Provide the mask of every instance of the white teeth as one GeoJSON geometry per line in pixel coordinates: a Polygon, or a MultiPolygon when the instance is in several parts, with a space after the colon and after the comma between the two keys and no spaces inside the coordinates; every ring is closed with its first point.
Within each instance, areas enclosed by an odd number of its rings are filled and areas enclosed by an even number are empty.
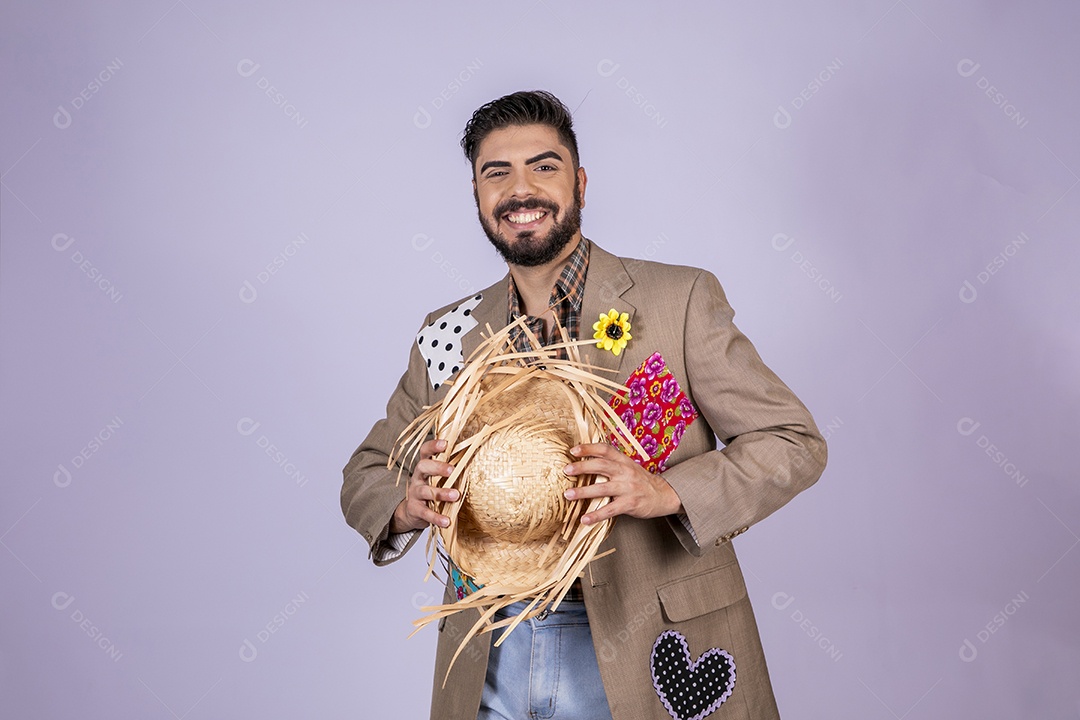
{"type": "Polygon", "coordinates": [[[521,224],[532,222],[538,220],[544,213],[536,210],[535,212],[527,213],[512,214],[508,215],[508,218],[511,222],[521,224]]]}

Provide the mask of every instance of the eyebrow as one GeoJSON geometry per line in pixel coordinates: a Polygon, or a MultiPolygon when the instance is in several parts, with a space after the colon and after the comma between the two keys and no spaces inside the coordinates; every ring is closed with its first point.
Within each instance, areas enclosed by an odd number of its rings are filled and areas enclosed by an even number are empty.
{"type": "MultiPolygon", "coordinates": [[[[562,161],[562,157],[555,151],[547,151],[525,160],[525,165],[530,165],[545,159],[551,158],[562,161]]],[[[484,163],[480,169],[481,173],[492,167],[511,167],[510,163],[506,161],[501,161],[494,160],[484,163]]]]}
{"type": "Polygon", "coordinates": [[[562,162],[562,159],[560,155],[554,151],[547,151],[524,161],[526,165],[530,165],[544,159],[553,158],[562,162]]]}

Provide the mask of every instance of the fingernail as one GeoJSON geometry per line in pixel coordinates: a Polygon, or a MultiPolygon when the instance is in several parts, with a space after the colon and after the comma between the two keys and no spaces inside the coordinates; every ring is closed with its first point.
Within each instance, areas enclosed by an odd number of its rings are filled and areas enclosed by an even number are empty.
{"type": "Polygon", "coordinates": [[[568,499],[574,499],[575,494],[573,489],[564,491],[564,496],[568,499]]]}
{"type": "Polygon", "coordinates": [[[574,468],[573,464],[569,464],[564,467],[564,473],[567,474],[572,474],[574,470],[574,468]]]}
{"type": "Polygon", "coordinates": [[[586,515],[587,516],[582,516],[581,520],[582,524],[586,524],[587,525],[592,523],[592,519],[591,517],[586,515]]]}
{"type": "Polygon", "coordinates": [[[444,518],[440,521],[440,525],[445,528],[449,526],[450,522],[448,518],[444,518]]]}
{"type": "Polygon", "coordinates": [[[576,446],[570,450],[571,454],[575,455],[580,455],[581,451],[581,447],[577,446],[576,446]]]}
{"type": "Polygon", "coordinates": [[[438,440],[437,443],[437,447],[440,449],[445,449],[446,445],[446,441],[444,440],[438,440]]]}
{"type": "Polygon", "coordinates": [[[459,492],[456,490],[451,490],[449,494],[452,500],[457,500],[459,496],[459,492]]]}

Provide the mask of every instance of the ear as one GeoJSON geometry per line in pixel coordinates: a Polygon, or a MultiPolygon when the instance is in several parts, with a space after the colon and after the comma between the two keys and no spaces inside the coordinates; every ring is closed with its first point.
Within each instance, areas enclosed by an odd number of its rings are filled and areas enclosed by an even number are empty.
{"type": "Polygon", "coordinates": [[[578,199],[580,207],[585,208],[585,195],[587,183],[587,174],[585,169],[583,166],[579,166],[577,170],[577,177],[579,185],[579,197],[578,199]]]}

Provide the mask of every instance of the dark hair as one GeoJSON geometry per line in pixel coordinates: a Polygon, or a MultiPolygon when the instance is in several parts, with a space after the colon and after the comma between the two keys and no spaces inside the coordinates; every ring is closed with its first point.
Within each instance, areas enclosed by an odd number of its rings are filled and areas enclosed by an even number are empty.
{"type": "Polygon", "coordinates": [[[556,130],[560,140],[571,152],[573,166],[576,170],[579,165],[579,160],[576,136],[572,127],[572,116],[566,106],[554,95],[546,91],[518,91],[489,102],[475,111],[466,125],[461,142],[461,146],[474,171],[476,158],[480,144],[492,131],[515,125],[540,124],[549,126],[556,130]]]}

